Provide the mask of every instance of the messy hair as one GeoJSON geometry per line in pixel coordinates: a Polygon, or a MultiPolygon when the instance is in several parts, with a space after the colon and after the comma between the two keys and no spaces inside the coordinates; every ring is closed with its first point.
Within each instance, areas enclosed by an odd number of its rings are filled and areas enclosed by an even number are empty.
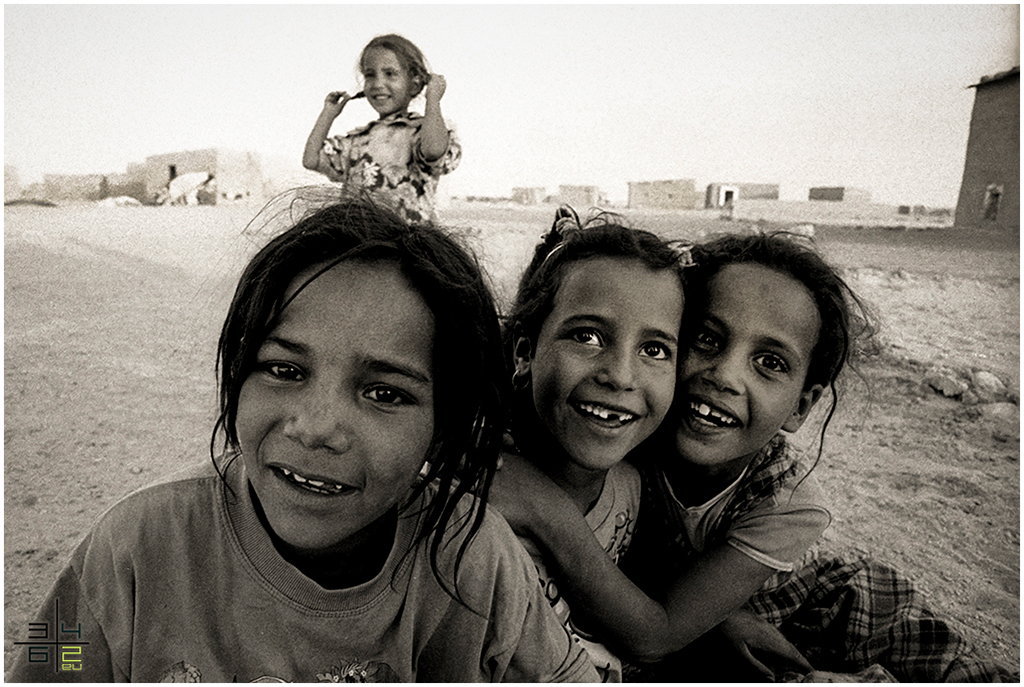
{"type": "MultiPolygon", "coordinates": [[[[504,324],[503,342],[507,358],[514,359],[516,341],[522,338],[529,340],[534,348],[544,322],[554,308],[554,303],[569,266],[587,259],[605,257],[635,260],[652,270],[672,270],[679,276],[680,286],[684,286],[684,268],[689,262],[689,246],[679,242],[668,243],[649,231],[630,228],[622,217],[612,213],[600,211],[581,224],[572,208],[564,206],[558,210],[552,230],[545,234],[535,248],[532,260],[521,277],[513,306],[504,324]]],[[[513,392],[511,415],[513,433],[517,446],[543,435],[530,392],[521,390],[513,392]]]]}
{"type": "Polygon", "coordinates": [[[499,381],[506,377],[495,304],[476,259],[448,234],[432,226],[409,227],[395,213],[364,195],[341,195],[331,188],[295,190],[267,207],[285,207],[284,211],[263,210],[264,221],[279,222],[283,216],[289,227],[269,241],[250,261],[240,278],[218,341],[218,365],[220,410],[211,441],[211,451],[216,453],[219,436],[228,457],[240,452],[236,426],[241,388],[255,367],[258,350],[291,301],[284,296],[296,276],[313,267],[319,267],[294,293],[291,298],[326,271],[346,261],[395,265],[424,300],[433,315],[434,433],[426,457],[426,474],[400,509],[406,512],[428,488],[437,491],[418,515],[423,523],[417,544],[430,538],[430,562],[435,575],[446,589],[438,569],[438,556],[460,498],[473,492],[479,496],[455,530],[470,526],[455,559],[455,575],[466,549],[483,520],[486,499],[496,466],[505,406],[499,381]]]}
{"type": "Polygon", "coordinates": [[[837,271],[823,259],[808,239],[785,232],[746,235],[734,234],[723,235],[693,247],[694,265],[690,274],[690,289],[688,293],[694,303],[706,303],[708,284],[724,267],[734,264],[757,264],[789,276],[804,285],[812,296],[821,320],[818,339],[813,349],[804,389],[819,385],[831,392],[830,407],[821,430],[821,439],[838,405],[837,380],[858,352],[871,350],[876,329],[874,316],[837,271]]]}

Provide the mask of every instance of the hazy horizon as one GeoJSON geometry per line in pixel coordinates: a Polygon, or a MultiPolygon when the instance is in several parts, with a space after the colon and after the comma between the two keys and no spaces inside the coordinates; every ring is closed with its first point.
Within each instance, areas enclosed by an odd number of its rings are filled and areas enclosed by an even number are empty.
{"type": "MultiPolygon", "coordinates": [[[[199,5],[6,5],[5,10],[5,165],[14,165],[24,186],[50,174],[118,173],[154,154],[215,147],[260,153],[272,174],[301,173],[301,148],[329,90],[357,88],[355,65],[361,47],[376,34],[396,31],[412,39],[449,84],[441,108],[464,146],[464,161],[442,184],[441,194],[507,196],[515,186],[598,185],[613,201],[622,202],[629,181],[693,178],[699,190],[714,182],[777,183],[783,200],[803,199],[810,186],[844,186],[867,189],[875,202],[954,207],[959,192],[975,85],[981,78],[1019,65],[1019,5],[405,5],[401,6],[199,5]]],[[[356,101],[340,116],[331,133],[343,133],[375,117],[367,103],[356,101]]]]}

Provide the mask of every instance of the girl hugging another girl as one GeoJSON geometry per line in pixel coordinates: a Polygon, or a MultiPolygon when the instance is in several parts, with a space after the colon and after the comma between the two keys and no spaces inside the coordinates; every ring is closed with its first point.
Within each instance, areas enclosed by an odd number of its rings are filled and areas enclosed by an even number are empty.
{"type": "MultiPolygon", "coordinates": [[[[628,548],[639,507],[641,487],[638,471],[622,459],[658,427],[672,403],[683,296],[679,254],[653,234],[625,228],[612,216],[598,216],[582,227],[572,210],[562,208],[553,227],[537,247],[532,261],[523,276],[505,332],[506,345],[514,360],[512,434],[518,455],[505,455],[501,485],[492,492],[503,515],[519,520],[533,517],[518,511],[519,500],[514,476],[532,467],[546,475],[585,526],[588,535],[612,566],[628,548]]],[[[528,536],[522,540],[537,564],[541,585],[555,612],[589,653],[604,680],[621,681],[620,662],[573,616],[561,590],[561,576],[528,536]]]]}
{"type": "Polygon", "coordinates": [[[499,475],[499,486],[516,494],[499,502],[514,528],[538,543],[547,565],[559,573],[560,590],[573,604],[574,618],[631,662],[628,677],[648,681],[734,681],[814,678],[866,681],[992,681],[1010,677],[1004,669],[980,659],[951,625],[932,613],[908,580],[892,568],[867,558],[815,557],[809,552],[832,518],[811,470],[817,461],[806,462],[788,445],[785,435],[799,430],[817,403],[827,394],[831,400],[822,435],[835,408],[839,375],[871,327],[860,302],[834,270],[808,246],[784,236],[726,236],[693,248],[694,266],[687,271],[687,304],[673,407],[659,431],[631,456],[644,478],[643,510],[621,571],[598,544],[572,502],[543,473],[523,469],[514,475],[499,475]]]}
{"type": "Polygon", "coordinates": [[[212,463],[198,465],[126,497],[107,511],[75,551],[38,614],[42,623],[59,616],[63,627],[86,639],[73,672],[62,672],[27,649],[16,659],[12,680],[271,682],[466,681],[585,681],[598,679],[590,663],[548,609],[531,562],[504,521],[486,510],[484,500],[494,472],[504,424],[504,364],[494,303],[475,261],[447,235],[431,227],[410,228],[402,219],[362,198],[321,199],[253,257],[239,280],[219,341],[220,411],[212,445],[224,444],[212,463]]]}
{"type": "Polygon", "coordinates": [[[446,81],[442,75],[431,73],[420,49],[403,36],[389,34],[373,38],[362,51],[358,63],[364,89],[353,95],[340,90],[327,94],[323,108],[310,133],[303,152],[303,167],[326,175],[330,181],[343,183],[355,190],[362,188],[381,194],[408,223],[416,225],[435,221],[435,195],[440,176],[455,170],[461,159],[461,147],[453,131],[448,130],[441,112],[440,102],[446,90],[446,81]],[[350,100],[365,97],[380,118],[341,136],[329,136],[331,126],[350,100]],[[424,115],[409,112],[410,104],[422,91],[425,95],[424,115]]]}

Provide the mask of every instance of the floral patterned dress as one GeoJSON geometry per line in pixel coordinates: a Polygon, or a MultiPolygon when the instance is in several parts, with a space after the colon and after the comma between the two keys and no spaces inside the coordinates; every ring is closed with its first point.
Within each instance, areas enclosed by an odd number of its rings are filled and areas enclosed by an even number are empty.
{"type": "Polygon", "coordinates": [[[420,134],[423,116],[413,113],[395,113],[354,130],[343,136],[333,136],[325,140],[320,157],[333,172],[326,174],[331,181],[359,187],[381,194],[390,199],[396,210],[411,224],[420,224],[435,221],[434,204],[439,177],[454,170],[461,160],[461,146],[453,131],[449,130],[449,141],[447,150],[439,159],[429,161],[424,158],[420,145],[420,134]]]}

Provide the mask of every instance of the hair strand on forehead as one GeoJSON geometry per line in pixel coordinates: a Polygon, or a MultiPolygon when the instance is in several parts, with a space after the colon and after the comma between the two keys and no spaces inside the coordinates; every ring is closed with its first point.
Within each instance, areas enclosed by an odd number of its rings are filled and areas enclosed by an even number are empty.
{"type": "Polygon", "coordinates": [[[246,234],[272,237],[249,262],[239,280],[219,338],[217,364],[220,410],[210,441],[215,464],[221,451],[228,462],[240,451],[236,427],[241,388],[255,367],[258,350],[282,313],[301,290],[325,272],[349,261],[395,265],[433,314],[435,334],[432,344],[434,391],[434,436],[426,460],[427,474],[400,507],[405,511],[430,489],[434,494],[419,513],[406,513],[421,518],[420,540],[429,541],[431,566],[439,582],[458,596],[457,571],[463,555],[484,516],[486,495],[494,473],[504,425],[503,381],[506,367],[500,341],[500,328],[491,291],[473,254],[450,234],[430,225],[409,226],[384,203],[364,192],[352,193],[330,187],[296,189],[270,202],[246,230],[246,234]],[[468,526],[457,554],[450,585],[446,584],[438,567],[438,556],[443,545],[468,526]],[[458,509],[460,501],[467,495],[478,494],[468,509],[458,509]],[[295,287],[296,277],[307,274],[302,283],[295,287]]]}

